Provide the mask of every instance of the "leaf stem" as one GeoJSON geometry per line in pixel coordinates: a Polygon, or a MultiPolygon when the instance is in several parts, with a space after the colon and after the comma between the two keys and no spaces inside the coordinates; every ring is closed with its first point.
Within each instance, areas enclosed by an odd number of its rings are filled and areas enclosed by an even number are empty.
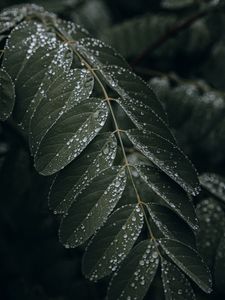
{"type": "MultiPolygon", "coordinates": [[[[141,199],[138,190],[134,181],[131,169],[131,166],[128,161],[121,135],[121,132],[124,132],[124,130],[119,128],[113,109],[111,104],[111,100],[114,100],[108,94],[105,88],[105,87],[99,77],[96,73],[94,68],[89,64],[77,50],[75,46],[75,43],[71,43],[71,40],[67,39],[65,34],[62,33],[64,32],[58,32],[57,27],[56,29],[59,37],[60,37],[66,44],[68,40],[68,44],[79,59],[81,63],[82,64],[87,68],[96,80],[100,87],[102,91],[104,97],[104,101],[106,101],[108,105],[113,121],[115,127],[115,131],[113,132],[117,133],[118,138],[122,151],[124,159],[125,162],[124,167],[126,167],[128,173],[137,199],[138,204],[142,211],[149,234],[149,238],[153,240],[156,245],[157,249],[158,249],[156,240],[151,229],[145,209],[146,205],[141,199]]],[[[160,252],[159,255],[160,257],[160,252]]]]}

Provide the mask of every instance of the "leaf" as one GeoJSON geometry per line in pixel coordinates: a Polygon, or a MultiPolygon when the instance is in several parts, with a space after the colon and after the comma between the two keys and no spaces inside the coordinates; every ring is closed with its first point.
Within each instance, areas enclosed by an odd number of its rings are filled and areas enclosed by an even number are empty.
{"type": "Polygon", "coordinates": [[[34,13],[38,13],[40,14],[44,12],[43,8],[34,4],[25,4],[27,5],[22,4],[24,5],[19,5],[10,7],[3,10],[0,14],[0,34],[9,30],[15,26],[18,22],[22,21],[24,17],[30,15],[34,13]]]}
{"type": "Polygon", "coordinates": [[[139,235],[143,226],[143,214],[138,205],[127,205],[117,209],[109,218],[104,226],[97,233],[91,241],[88,246],[83,258],[82,272],[91,280],[96,281],[108,275],[113,271],[115,271],[120,264],[129,253],[139,235]]]}
{"type": "Polygon", "coordinates": [[[190,283],[185,276],[175,265],[164,259],[162,259],[161,266],[161,272],[164,290],[166,300],[195,300],[196,298],[193,290],[190,283]]]}
{"type": "Polygon", "coordinates": [[[149,97],[151,100],[151,104],[150,106],[153,112],[162,119],[167,122],[167,118],[164,110],[161,104],[154,93],[148,85],[139,77],[126,68],[127,66],[118,54],[111,48],[105,45],[101,42],[97,40],[83,39],[78,45],[77,50],[85,57],[92,67],[97,69],[101,74],[103,78],[110,86],[114,90],[115,90],[122,99],[125,99],[129,102],[134,102],[136,101],[148,105],[149,103],[149,97]],[[110,66],[108,61],[108,57],[110,57],[110,66]]]}
{"type": "Polygon", "coordinates": [[[45,95],[46,91],[51,83],[57,77],[64,71],[69,69],[71,61],[68,57],[69,51],[67,46],[54,45],[48,46],[39,47],[34,54],[29,58],[28,62],[20,73],[17,79],[16,84],[16,93],[18,100],[20,104],[15,111],[15,115],[14,117],[20,125],[26,129],[28,129],[31,118],[36,108],[41,100],[45,95]],[[27,86],[31,86],[28,90],[27,86]]]}
{"type": "Polygon", "coordinates": [[[216,174],[210,173],[205,173],[200,176],[200,181],[201,185],[213,195],[219,198],[220,200],[225,201],[225,179],[222,177],[216,174]]]}
{"type": "Polygon", "coordinates": [[[158,241],[160,246],[162,247],[165,252],[177,266],[193,280],[201,289],[207,293],[209,293],[213,290],[211,289],[212,283],[211,276],[209,271],[207,267],[200,256],[195,250],[190,247],[186,246],[186,245],[175,240],[169,239],[159,239],[158,241]]]}
{"type": "Polygon", "coordinates": [[[15,102],[15,96],[14,85],[9,75],[4,70],[0,69],[0,119],[1,121],[5,121],[8,117],[9,118],[13,110],[15,102]]]}
{"type": "Polygon", "coordinates": [[[111,167],[102,172],[96,177],[92,181],[86,188],[77,198],[75,202],[70,207],[62,219],[60,227],[60,239],[65,247],[76,247],[84,242],[93,235],[98,228],[101,227],[120,199],[126,184],[126,177],[124,167],[111,167]]]}
{"type": "Polygon", "coordinates": [[[18,100],[15,109],[14,118],[20,126],[28,131],[30,120],[39,102],[44,96],[47,89],[51,83],[57,77],[64,71],[69,69],[72,61],[71,53],[67,45],[60,45],[53,34],[49,35],[42,25],[31,26],[31,31],[37,31],[39,34],[32,34],[27,37],[26,33],[23,32],[30,24],[23,22],[9,39],[9,43],[6,49],[3,64],[5,68],[10,74],[14,74],[13,78],[15,81],[16,95],[18,100]],[[20,35],[22,30],[22,39],[24,34],[26,35],[25,41],[17,40],[20,35]],[[18,50],[21,51],[22,61],[20,56],[18,56],[18,50]],[[16,66],[12,69],[12,65],[16,66]]]}
{"type": "Polygon", "coordinates": [[[84,28],[78,24],[73,23],[73,22],[60,19],[56,18],[58,19],[53,20],[53,24],[62,35],[66,37],[68,41],[75,40],[79,40],[83,38],[89,37],[89,32],[84,28]]]}
{"type": "Polygon", "coordinates": [[[135,100],[130,101],[126,99],[124,99],[118,98],[120,99],[116,99],[116,100],[126,113],[137,128],[138,129],[145,129],[151,131],[152,131],[163,137],[167,139],[172,143],[176,143],[176,142],[168,127],[165,122],[156,115],[154,111],[149,106],[138,100],[133,101],[135,100]]]}
{"type": "Polygon", "coordinates": [[[196,211],[199,221],[200,229],[197,233],[197,239],[196,239],[199,251],[206,261],[211,268],[213,266],[217,248],[224,230],[225,222],[225,215],[222,208],[217,201],[211,198],[207,198],[200,202],[197,206],[196,211]]]}
{"type": "Polygon", "coordinates": [[[121,267],[115,274],[112,278],[109,286],[107,298],[109,300],[124,299],[128,300],[132,299],[136,299],[140,300],[143,299],[150,285],[153,280],[157,270],[159,261],[158,254],[157,250],[153,241],[149,240],[145,240],[136,245],[124,261],[121,267]]]}
{"type": "Polygon", "coordinates": [[[80,6],[78,2],[77,9],[74,9],[74,13],[73,15],[77,22],[78,23],[84,25],[94,36],[98,36],[101,31],[105,28],[109,27],[111,24],[112,18],[111,13],[108,6],[105,1],[99,0],[91,0],[93,1],[82,2],[80,6]]]}
{"type": "MultiPolygon", "coordinates": [[[[11,32],[6,43],[4,50],[4,54],[3,67],[6,68],[9,74],[12,78],[15,81],[25,66],[28,62],[28,60],[32,54],[34,54],[39,47],[46,47],[46,45],[52,43],[55,36],[53,33],[48,32],[46,27],[42,24],[37,22],[31,21],[23,21],[14,28],[11,32]]],[[[56,43],[56,40],[53,42],[56,43]]]]}
{"type": "Polygon", "coordinates": [[[136,57],[145,50],[156,42],[161,35],[165,34],[166,31],[170,29],[176,20],[176,15],[171,15],[147,13],[139,17],[135,17],[124,21],[118,24],[112,26],[103,31],[101,38],[106,42],[112,45],[119,52],[126,57],[136,57]]]}
{"type": "Polygon", "coordinates": [[[113,65],[120,66],[125,68],[129,68],[129,66],[123,57],[119,54],[113,48],[101,41],[94,38],[84,38],[79,40],[77,47],[77,50],[88,59],[88,61],[100,70],[104,67],[109,65],[113,65]]]}
{"type": "Polygon", "coordinates": [[[197,175],[196,171],[191,163],[187,158],[176,145],[171,144],[170,142],[156,134],[152,132],[144,130],[131,129],[126,131],[127,136],[133,144],[135,148],[145,155],[148,158],[158,167],[176,182],[185,190],[189,193],[195,195],[199,193],[199,188],[197,175]]]}
{"type": "MultiPolygon", "coordinates": [[[[153,191],[173,210],[180,216],[194,229],[198,228],[198,223],[195,212],[194,207],[187,195],[177,184],[162,172],[158,170],[153,166],[148,166],[143,164],[135,167],[138,173],[153,191]]],[[[150,202],[150,198],[149,200],[146,202],[150,202]]]]}
{"type": "Polygon", "coordinates": [[[187,244],[195,248],[195,237],[193,233],[187,225],[177,216],[171,210],[166,207],[161,205],[148,203],[147,205],[149,213],[152,219],[158,228],[163,234],[166,238],[169,238],[174,239],[187,244]]]}
{"type": "MultiPolygon", "coordinates": [[[[153,88],[164,105],[168,114],[169,122],[170,125],[174,130],[175,135],[180,143],[180,145],[186,147],[188,152],[192,151],[193,147],[186,146],[194,144],[194,150],[204,154],[205,157],[211,161],[222,161],[225,148],[224,136],[225,128],[224,116],[225,112],[225,99],[223,94],[214,90],[204,82],[203,87],[201,81],[197,80],[190,83],[183,82],[181,78],[177,78],[178,83],[174,85],[174,82],[165,77],[157,78],[159,77],[151,79],[150,83],[153,88]]],[[[197,42],[200,43],[198,38],[197,42]]],[[[188,45],[190,43],[184,43],[188,45]]],[[[221,63],[221,59],[218,61],[221,63]]],[[[212,68],[210,68],[211,73],[212,68]]]]}
{"type": "Polygon", "coordinates": [[[35,157],[35,166],[38,172],[44,175],[51,175],[62,169],[78,156],[94,138],[104,125],[108,115],[108,109],[105,103],[99,99],[92,98],[74,106],[70,110],[63,114],[51,128],[44,137],[41,142],[37,153],[35,157]]]}
{"type": "Polygon", "coordinates": [[[68,209],[71,204],[77,197],[80,192],[91,182],[92,178],[99,174],[103,170],[111,166],[115,157],[117,148],[117,142],[115,137],[113,133],[103,133],[98,135],[89,145],[83,152],[79,157],[70,164],[63,170],[58,173],[55,178],[52,185],[49,196],[49,204],[51,209],[56,213],[65,213],[68,209]]]}
{"type": "Polygon", "coordinates": [[[35,110],[31,120],[30,129],[30,147],[35,154],[41,141],[48,131],[54,124],[59,118],[64,113],[73,107],[75,104],[87,99],[88,99],[92,91],[94,82],[90,72],[83,69],[75,69],[68,72],[63,72],[57,77],[54,80],[49,86],[46,92],[40,95],[41,99],[37,101],[39,104],[35,110]]]}
{"type": "Polygon", "coordinates": [[[167,116],[160,102],[153,91],[147,83],[143,81],[140,77],[128,70],[124,68],[116,66],[109,66],[105,67],[100,71],[104,78],[104,79],[110,86],[114,91],[118,93],[122,100],[125,99],[126,101],[124,107],[126,103],[133,103],[139,106],[142,106],[144,111],[145,105],[149,106],[151,111],[162,120],[167,124],[167,116]]]}

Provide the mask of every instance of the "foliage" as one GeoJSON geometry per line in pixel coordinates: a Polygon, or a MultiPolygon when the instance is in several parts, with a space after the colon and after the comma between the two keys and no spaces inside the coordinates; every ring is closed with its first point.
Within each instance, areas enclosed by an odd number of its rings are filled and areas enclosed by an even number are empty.
{"type": "Polygon", "coordinates": [[[224,118],[225,110],[225,96],[223,92],[212,89],[204,82],[199,80],[191,81],[183,81],[179,78],[171,76],[171,78],[167,77],[155,77],[149,81],[150,83],[158,95],[161,100],[165,105],[169,118],[169,122],[174,130],[174,132],[180,142],[186,148],[186,152],[194,151],[198,150],[206,155],[208,160],[217,163],[221,162],[224,158],[225,142],[224,138],[225,132],[225,122],[224,118]],[[195,144],[195,148],[189,148],[191,144],[195,144]]]}
{"type": "Polygon", "coordinates": [[[224,277],[225,259],[224,255],[225,241],[225,234],[224,230],[225,218],[224,208],[225,192],[225,179],[222,177],[212,173],[205,173],[200,176],[200,180],[202,185],[207,191],[210,194],[210,198],[203,199],[197,206],[197,212],[200,222],[200,230],[198,234],[199,238],[198,240],[199,246],[200,251],[208,263],[211,268],[213,274],[216,287],[219,291],[223,292],[224,286],[224,277]]]}
{"type": "MultiPolygon", "coordinates": [[[[66,274],[63,291],[57,292],[57,287],[52,288],[54,298],[72,299],[77,294],[76,289],[80,289],[79,299],[122,299],[147,299],[154,295],[155,299],[200,299],[212,291],[212,272],[214,293],[223,293],[224,255],[224,207],[215,197],[224,201],[224,179],[219,175],[204,174],[199,177],[196,169],[185,153],[189,155],[201,172],[221,172],[217,166],[224,161],[224,93],[210,86],[217,75],[208,84],[201,80],[184,80],[173,73],[164,74],[162,69],[174,65],[173,71],[181,76],[188,75],[192,68],[180,73],[176,60],[192,55],[196,58],[206,53],[211,57],[211,52],[218,43],[221,35],[213,36],[213,17],[220,13],[221,3],[185,1],[161,1],[160,7],[152,3],[153,12],[110,27],[112,11],[104,20],[88,12],[100,4],[107,15],[111,8],[100,1],[74,1],[69,4],[63,1],[54,8],[56,15],[35,4],[22,5],[6,8],[0,15],[1,52],[0,87],[0,117],[2,129],[2,139],[0,169],[3,180],[1,188],[8,201],[2,201],[12,218],[21,205],[27,213],[32,212],[29,201],[38,203],[33,212],[40,214],[39,226],[45,218],[49,223],[45,233],[40,231],[40,237],[46,235],[43,245],[43,253],[51,251],[55,247],[57,253],[50,260],[54,267],[42,278],[45,268],[36,277],[41,283],[40,299],[48,299],[48,288],[56,273],[66,274]],[[101,37],[105,42],[91,36],[77,21],[86,25],[91,32],[101,37]],[[209,165],[202,168],[201,152],[209,165]],[[153,59],[157,71],[152,71],[148,65],[153,59]],[[49,214],[46,204],[47,193],[49,208],[56,216],[49,214]],[[121,50],[130,63],[125,60],[115,49],[121,50]],[[64,248],[57,241],[56,230],[59,226],[59,240],[64,248]],[[41,213],[42,209],[39,205],[44,205],[44,219],[41,213]],[[200,183],[205,191],[200,194],[200,183]],[[99,24],[109,28],[103,31],[99,24]],[[12,200],[15,194],[17,200],[15,204],[12,200]],[[4,173],[9,174],[9,179],[5,179],[4,173]],[[100,283],[89,284],[88,280],[100,283]],[[72,271],[74,264],[78,272],[72,271]],[[182,47],[186,42],[190,47],[182,47]],[[198,12],[192,15],[197,6],[198,12]],[[49,243],[49,249],[44,246],[49,243]],[[206,194],[211,193],[210,199],[206,194]]],[[[201,61],[196,72],[208,81],[208,61],[201,61]]],[[[31,289],[26,297],[35,298],[35,292],[31,289]]],[[[3,214],[2,221],[8,226],[7,216],[3,214]]],[[[36,223],[29,217],[26,226],[36,223]]],[[[29,279],[30,273],[23,271],[24,276],[29,279]]],[[[217,20],[223,23],[223,13],[217,20]]],[[[25,244],[20,252],[27,252],[25,244]]],[[[29,265],[34,264],[30,256],[29,265]]],[[[9,241],[6,236],[6,250],[9,241]]],[[[55,278],[62,283],[62,277],[55,278]]]]}

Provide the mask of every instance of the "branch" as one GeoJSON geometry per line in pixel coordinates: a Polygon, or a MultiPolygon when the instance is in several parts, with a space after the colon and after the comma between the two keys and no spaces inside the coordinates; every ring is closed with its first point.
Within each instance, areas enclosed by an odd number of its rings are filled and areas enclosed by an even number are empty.
{"type": "Polygon", "coordinates": [[[156,49],[166,42],[166,41],[175,36],[181,31],[189,27],[195,22],[213,11],[220,9],[217,7],[214,9],[206,9],[199,12],[187,18],[180,22],[175,23],[174,27],[171,28],[165,32],[162,36],[146,49],[132,62],[131,61],[131,66],[134,66],[140,63],[148,54],[156,49]]]}

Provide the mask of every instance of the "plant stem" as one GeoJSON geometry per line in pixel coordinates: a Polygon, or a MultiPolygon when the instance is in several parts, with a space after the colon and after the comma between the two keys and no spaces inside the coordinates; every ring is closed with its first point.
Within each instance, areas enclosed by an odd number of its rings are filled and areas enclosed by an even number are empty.
{"type": "Polygon", "coordinates": [[[204,17],[210,13],[218,10],[219,8],[220,7],[216,7],[214,8],[208,8],[200,11],[188,17],[182,21],[180,21],[176,22],[174,26],[166,31],[163,35],[162,35],[152,44],[147,48],[137,57],[131,62],[131,66],[135,66],[141,62],[148,54],[152,52],[158,48],[170,39],[175,36],[181,31],[189,27],[198,20],[204,17]]]}

